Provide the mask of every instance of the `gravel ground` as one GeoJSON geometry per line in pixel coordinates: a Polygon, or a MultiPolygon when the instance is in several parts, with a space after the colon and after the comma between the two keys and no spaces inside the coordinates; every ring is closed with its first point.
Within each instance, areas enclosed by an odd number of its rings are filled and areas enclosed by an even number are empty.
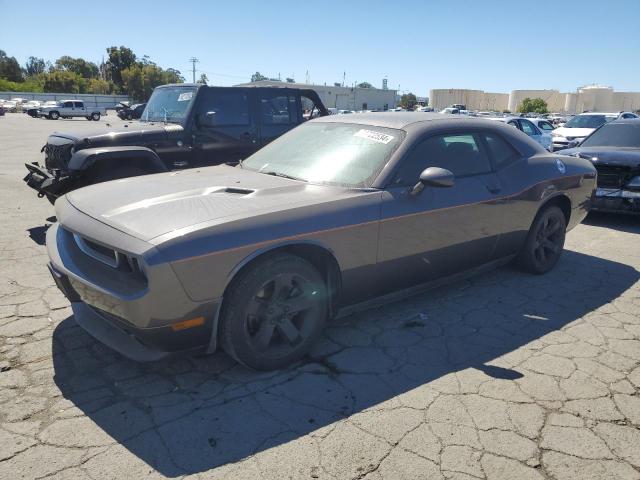
{"type": "Polygon", "coordinates": [[[556,270],[545,276],[532,276],[507,268],[344,319],[329,328],[307,363],[276,373],[255,373],[237,365],[224,355],[176,359],[143,365],[130,362],[92,339],[75,324],[68,303],[55,287],[47,271],[44,232],[53,219],[53,208],[22,184],[23,163],[42,159],[39,151],[52,129],[89,129],[122,122],[112,114],[98,123],[79,120],[40,121],[17,113],[0,117],[0,416],[0,478],[112,479],[181,478],[276,479],[608,479],[640,479],[640,240],[640,219],[594,215],[568,235],[566,250],[556,270]]]}

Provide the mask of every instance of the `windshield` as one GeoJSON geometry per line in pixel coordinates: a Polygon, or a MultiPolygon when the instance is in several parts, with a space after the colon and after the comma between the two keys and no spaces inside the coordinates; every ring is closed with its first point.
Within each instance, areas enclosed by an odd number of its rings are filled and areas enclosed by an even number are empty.
{"type": "Polygon", "coordinates": [[[582,142],[581,147],[613,147],[636,148],[640,148],[640,122],[632,124],[624,123],[614,123],[603,126],[582,142]]]}
{"type": "Polygon", "coordinates": [[[193,101],[197,87],[185,86],[177,86],[175,87],[164,87],[156,88],[152,94],[141,118],[141,121],[173,123],[181,123],[185,118],[190,106],[193,101]]]}
{"type": "Polygon", "coordinates": [[[359,187],[369,187],[404,137],[404,132],[400,130],[345,123],[330,123],[320,122],[301,125],[267,145],[242,162],[242,167],[259,172],[290,177],[314,183],[359,187]]]}
{"type": "Polygon", "coordinates": [[[614,120],[616,117],[612,116],[598,115],[578,115],[567,122],[564,126],[568,128],[597,128],[607,122],[614,120]]]}

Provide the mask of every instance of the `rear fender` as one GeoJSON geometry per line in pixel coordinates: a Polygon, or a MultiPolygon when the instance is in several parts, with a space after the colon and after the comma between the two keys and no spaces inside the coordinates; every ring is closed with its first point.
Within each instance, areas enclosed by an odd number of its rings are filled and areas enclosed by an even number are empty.
{"type": "Polygon", "coordinates": [[[170,171],[158,156],[153,150],[145,147],[125,146],[123,147],[112,147],[83,149],[75,152],[69,161],[68,168],[72,171],[82,172],[87,170],[98,164],[112,163],[115,167],[119,162],[136,158],[136,163],[150,173],[157,173],[170,171]]]}

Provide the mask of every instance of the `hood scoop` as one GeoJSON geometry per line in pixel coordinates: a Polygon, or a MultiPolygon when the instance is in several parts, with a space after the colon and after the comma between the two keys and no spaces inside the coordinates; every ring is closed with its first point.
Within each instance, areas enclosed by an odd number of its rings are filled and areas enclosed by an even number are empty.
{"type": "Polygon", "coordinates": [[[200,198],[210,196],[228,196],[232,197],[245,196],[255,192],[254,190],[234,187],[209,187],[207,188],[183,191],[178,193],[168,194],[146,199],[119,207],[106,212],[101,215],[105,218],[117,216],[142,209],[147,209],[164,205],[192,200],[197,200],[200,198]]]}

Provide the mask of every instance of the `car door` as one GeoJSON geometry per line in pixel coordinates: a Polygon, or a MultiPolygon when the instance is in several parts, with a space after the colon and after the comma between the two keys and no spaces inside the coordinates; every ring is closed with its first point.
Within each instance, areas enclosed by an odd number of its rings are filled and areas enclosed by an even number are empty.
{"type": "Polygon", "coordinates": [[[237,162],[247,157],[259,148],[259,138],[256,124],[254,120],[255,103],[253,94],[247,89],[213,88],[205,88],[202,97],[197,100],[192,137],[193,159],[194,166],[203,166],[237,162]]]}
{"type": "Polygon", "coordinates": [[[524,119],[519,119],[520,129],[526,134],[538,143],[544,146],[542,139],[542,133],[538,129],[531,121],[524,119]]]}
{"type": "Polygon", "coordinates": [[[74,102],[74,116],[86,116],[87,114],[83,102],[74,102]]]}
{"type": "Polygon", "coordinates": [[[62,107],[60,113],[61,116],[72,116],[74,111],[73,102],[71,101],[67,101],[63,102],[62,107]]]}
{"type": "Polygon", "coordinates": [[[259,94],[258,99],[258,114],[260,129],[260,144],[264,146],[292,128],[299,123],[299,95],[277,91],[262,90],[259,94]]]}
{"type": "Polygon", "coordinates": [[[379,272],[389,290],[404,288],[416,284],[434,280],[481,265],[491,259],[499,234],[504,205],[500,197],[501,187],[499,180],[493,171],[479,131],[454,131],[429,136],[419,140],[401,161],[398,171],[391,184],[384,193],[382,205],[379,250],[379,272]],[[452,187],[425,187],[421,193],[413,196],[412,188],[419,180],[421,171],[429,167],[440,167],[451,171],[456,176],[452,187]]]}

